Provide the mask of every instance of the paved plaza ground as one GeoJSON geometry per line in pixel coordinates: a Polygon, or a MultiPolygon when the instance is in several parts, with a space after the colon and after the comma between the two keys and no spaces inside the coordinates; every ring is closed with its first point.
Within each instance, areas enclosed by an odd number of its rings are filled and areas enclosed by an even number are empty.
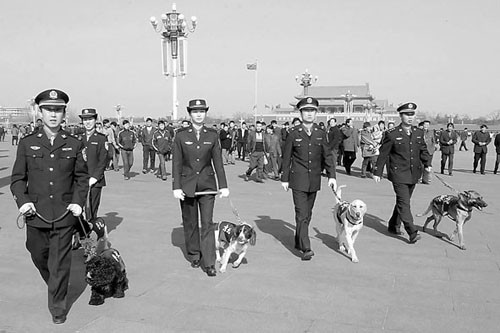
{"type": "MultiPolygon", "coordinates": [[[[377,332],[498,332],[500,324],[500,238],[498,194],[500,175],[493,175],[494,149],[490,144],[486,176],[471,173],[473,152],[455,152],[455,175],[442,177],[457,189],[476,189],[490,205],[482,212],[474,211],[472,221],[465,226],[466,251],[460,250],[455,244],[422,232],[422,240],[414,245],[408,244],[407,237],[393,237],[386,232],[386,222],[392,211],[395,195],[387,179],[376,185],[371,179],[359,179],[360,157],[355,161],[354,176],[345,176],[342,166],[338,168],[338,183],[348,185],[343,194],[345,200],[362,199],[369,205],[365,225],[355,245],[361,263],[354,264],[338,250],[332,217],[333,193],[326,186],[326,178],[316,200],[310,233],[313,249],[316,254],[311,262],[303,262],[293,248],[294,214],[291,192],[282,191],[279,182],[268,180],[263,184],[244,182],[242,175],[248,164],[239,161],[226,169],[231,199],[243,219],[257,227],[257,244],[248,251],[244,265],[211,278],[199,269],[193,269],[185,258],[179,203],[172,196],[171,179],[163,183],[152,174],[141,174],[141,148],[137,148],[135,154],[134,176],[126,182],[120,172],[106,171],[108,186],[104,189],[100,213],[106,220],[112,245],[120,251],[127,265],[130,288],[123,299],[107,299],[103,306],[89,306],[90,289],[83,280],[84,270],[82,251],[74,251],[69,300],[72,305],[65,325],[53,325],[47,307],[47,290],[25,247],[25,230],[19,230],[15,224],[18,212],[9,190],[10,177],[16,149],[8,142],[0,142],[0,333],[27,332],[377,332]]],[[[417,185],[411,206],[414,214],[424,211],[432,197],[452,192],[435,179],[431,185],[417,185]]],[[[217,199],[214,220],[235,221],[228,199],[217,199]]],[[[439,230],[450,234],[453,227],[452,221],[444,219],[439,230]]],[[[440,152],[434,158],[434,169],[438,171],[440,152]]],[[[415,218],[416,225],[421,226],[425,218],[415,218]]]]}

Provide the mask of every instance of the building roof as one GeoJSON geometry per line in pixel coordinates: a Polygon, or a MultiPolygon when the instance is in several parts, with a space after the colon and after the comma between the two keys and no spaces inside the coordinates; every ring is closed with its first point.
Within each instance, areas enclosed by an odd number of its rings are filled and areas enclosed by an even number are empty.
{"type": "MultiPolygon", "coordinates": [[[[331,99],[334,97],[339,97],[345,95],[349,92],[355,97],[362,98],[373,98],[370,93],[369,86],[368,82],[364,85],[357,85],[335,86],[310,86],[308,89],[308,95],[320,99],[320,98],[331,99]]],[[[295,98],[299,99],[303,97],[302,93],[301,95],[300,95],[295,98]]]]}

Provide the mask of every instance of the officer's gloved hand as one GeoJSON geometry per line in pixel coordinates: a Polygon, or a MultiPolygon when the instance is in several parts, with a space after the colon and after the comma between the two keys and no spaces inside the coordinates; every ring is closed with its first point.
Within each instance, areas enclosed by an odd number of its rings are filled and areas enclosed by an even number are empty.
{"type": "Polygon", "coordinates": [[[289,187],[289,183],[287,182],[282,182],[281,184],[282,188],[286,191],[288,191],[289,187]]]}
{"type": "Polygon", "coordinates": [[[98,180],[96,178],[92,177],[90,177],[89,180],[89,187],[91,187],[95,184],[96,184],[98,180]]]}
{"type": "Polygon", "coordinates": [[[328,181],[328,186],[332,188],[335,192],[337,189],[337,183],[335,178],[329,178],[328,181]]]}
{"type": "Polygon", "coordinates": [[[220,195],[219,197],[221,198],[230,196],[229,195],[229,189],[227,188],[222,188],[220,189],[219,190],[220,195]]]}
{"type": "Polygon", "coordinates": [[[30,216],[36,213],[36,209],[33,203],[32,202],[28,202],[24,204],[19,208],[20,213],[27,216],[30,216]]]}
{"type": "Polygon", "coordinates": [[[373,175],[373,178],[376,183],[379,183],[380,181],[380,177],[378,176],[373,175]]]}
{"type": "Polygon", "coordinates": [[[173,194],[174,198],[178,199],[183,201],[185,197],[185,194],[182,189],[175,189],[177,190],[173,190],[173,194]]]}
{"type": "Polygon", "coordinates": [[[430,173],[432,171],[432,167],[430,166],[428,167],[426,167],[425,170],[430,173]]]}
{"type": "Polygon", "coordinates": [[[79,216],[81,215],[83,211],[81,206],[77,204],[73,203],[72,203],[67,206],[67,210],[71,211],[74,217],[75,216],[79,216]]]}

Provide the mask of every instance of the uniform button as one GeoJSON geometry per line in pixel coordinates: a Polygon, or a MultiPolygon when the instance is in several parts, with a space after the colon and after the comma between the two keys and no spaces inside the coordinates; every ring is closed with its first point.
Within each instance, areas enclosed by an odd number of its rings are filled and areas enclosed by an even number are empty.
{"type": "Polygon", "coordinates": [[[51,185],[53,185],[55,184],[51,181],[50,180],[49,185],[53,186],[51,185]]]}
{"type": "Polygon", "coordinates": [[[50,154],[50,157],[53,158],[54,158],[55,155],[54,154],[50,154]]]}
{"type": "Polygon", "coordinates": [[[49,195],[49,198],[52,199],[53,199],[53,195],[49,195]]]}
{"type": "Polygon", "coordinates": [[[196,172],[197,176],[200,172],[196,172]]]}
{"type": "Polygon", "coordinates": [[[310,172],[311,172],[311,169],[307,170],[310,172]]]}
{"type": "Polygon", "coordinates": [[[200,149],[200,146],[197,146],[197,149],[200,149]]]}
{"type": "Polygon", "coordinates": [[[51,168],[50,166],[49,171],[51,171],[52,173],[53,169],[52,166],[51,168]]]}
{"type": "Polygon", "coordinates": [[[311,146],[311,143],[309,143],[309,146],[311,146]]]}
{"type": "Polygon", "coordinates": [[[309,161],[310,164],[312,161],[309,161]]]}
{"type": "Polygon", "coordinates": [[[310,155],[312,152],[309,152],[310,155]]]}
{"type": "Polygon", "coordinates": [[[196,161],[199,161],[201,159],[197,158],[196,161]]]}

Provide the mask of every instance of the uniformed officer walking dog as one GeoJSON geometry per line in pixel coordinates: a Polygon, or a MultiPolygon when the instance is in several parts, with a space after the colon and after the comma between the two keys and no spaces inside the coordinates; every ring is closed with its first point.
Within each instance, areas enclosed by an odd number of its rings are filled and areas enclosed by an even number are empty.
{"type": "Polygon", "coordinates": [[[180,200],[186,249],[192,267],[197,268],[202,265],[208,276],[216,276],[215,263],[216,258],[215,249],[214,225],[212,220],[215,198],[215,194],[196,195],[195,192],[210,192],[219,191],[221,197],[230,196],[222,160],[222,154],[218,135],[215,129],[205,127],[203,123],[209,108],[203,99],[190,100],[187,110],[191,118],[192,125],[179,129],[175,136],[172,166],[173,186],[173,196],[180,200]],[[201,216],[201,235],[198,223],[198,209],[201,216]]]}
{"type": "Polygon", "coordinates": [[[295,248],[302,252],[302,260],[310,260],[314,254],[311,248],[308,229],[312,218],[312,211],[317,193],[320,189],[321,183],[321,173],[324,167],[328,177],[328,186],[336,188],[336,175],[335,164],[332,151],[328,145],[325,131],[314,123],[319,104],[317,99],[310,97],[305,97],[298,102],[297,107],[301,113],[303,123],[291,128],[283,149],[282,172],[281,180],[284,190],[292,189],[295,212],[296,229],[295,236],[295,248]]]}
{"type": "Polygon", "coordinates": [[[232,254],[234,253],[239,256],[232,264],[232,268],[238,268],[246,254],[249,244],[253,247],[256,243],[256,232],[253,227],[246,223],[242,223],[238,225],[227,221],[223,221],[215,225],[215,237],[217,262],[221,263],[220,272],[225,273],[227,265],[232,254]],[[219,250],[223,250],[223,254],[221,259],[219,250]]]}
{"type": "Polygon", "coordinates": [[[487,204],[478,192],[473,190],[461,192],[457,196],[451,195],[441,195],[433,198],[425,212],[415,215],[418,217],[424,216],[431,212],[433,213],[427,218],[423,227],[424,233],[428,224],[434,220],[433,228],[436,235],[438,233],[437,228],[443,217],[446,216],[456,223],[456,228],[453,233],[449,236],[449,240],[453,242],[454,236],[458,234],[459,244],[460,249],[465,250],[463,231],[464,224],[471,219],[473,208],[475,208],[481,211],[483,208],[487,207],[487,204]]]}
{"type": "Polygon", "coordinates": [[[392,215],[388,223],[388,232],[400,235],[400,225],[402,222],[409,236],[409,243],[414,243],[420,239],[420,237],[413,223],[413,217],[410,206],[411,197],[417,183],[422,176],[423,166],[429,173],[431,170],[431,157],[428,152],[424,138],[424,134],[422,130],[412,125],[415,117],[415,111],[417,107],[415,103],[406,103],[397,108],[401,118],[401,124],[389,130],[385,133],[377,162],[377,167],[373,178],[376,183],[380,182],[384,166],[387,161],[388,180],[392,182],[394,190],[396,194],[396,203],[394,207],[392,215]]]}
{"type": "Polygon", "coordinates": [[[55,324],[65,323],[67,312],[67,295],[71,263],[71,241],[75,225],[85,203],[89,180],[87,166],[83,157],[84,144],[66,132],[60,129],[60,125],[65,116],[69,96],[60,90],[52,89],[41,92],[35,99],[42,116],[43,128],[37,132],[25,137],[20,141],[12,173],[10,188],[21,213],[26,215],[27,233],[26,246],[34,263],[48,287],[48,306],[55,324]]]}

